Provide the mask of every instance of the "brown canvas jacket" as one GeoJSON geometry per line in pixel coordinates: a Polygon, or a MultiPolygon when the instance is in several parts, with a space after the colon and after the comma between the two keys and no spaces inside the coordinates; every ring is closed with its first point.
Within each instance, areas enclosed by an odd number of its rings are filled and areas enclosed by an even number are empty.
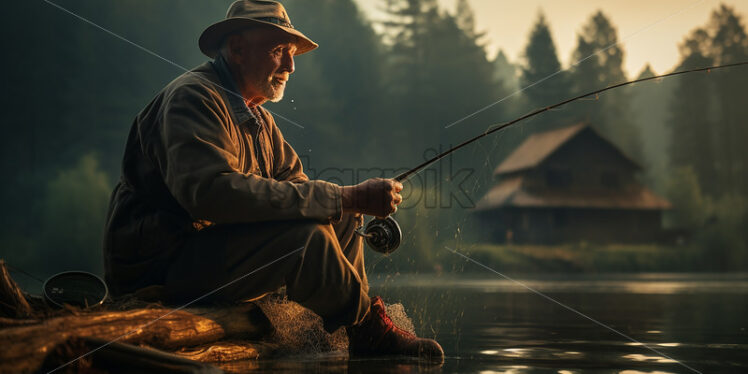
{"type": "Polygon", "coordinates": [[[330,222],[339,220],[342,214],[341,187],[324,181],[309,180],[296,153],[285,140],[269,112],[260,107],[250,112],[234,94],[233,83],[218,61],[205,63],[177,78],[165,87],[136,118],[131,129],[124,154],[121,179],[112,193],[105,231],[104,251],[106,279],[112,293],[116,295],[131,292],[146,286],[162,284],[166,267],[184,240],[207,225],[241,223],[273,220],[314,219],[330,222]]]}

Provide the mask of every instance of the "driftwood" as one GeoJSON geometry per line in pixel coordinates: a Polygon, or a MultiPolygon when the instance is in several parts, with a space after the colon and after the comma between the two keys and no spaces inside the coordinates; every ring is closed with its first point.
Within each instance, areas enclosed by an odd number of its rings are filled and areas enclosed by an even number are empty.
{"type": "Polygon", "coordinates": [[[200,373],[213,374],[224,372],[212,365],[184,358],[150,348],[145,348],[117,342],[112,343],[105,340],[93,338],[74,338],[63,344],[58,345],[55,350],[47,355],[42,365],[36,372],[43,373],[55,372],[62,373],[94,372],[111,373],[200,373]]]}
{"type": "Polygon", "coordinates": [[[199,308],[179,310],[154,305],[128,310],[75,310],[61,311],[52,317],[25,308],[29,305],[0,262],[0,283],[10,285],[0,296],[10,311],[15,304],[21,311],[12,315],[26,318],[0,318],[0,372],[20,372],[49,371],[78,358],[85,353],[91,353],[69,365],[71,370],[92,369],[108,371],[108,368],[125,367],[138,372],[160,371],[197,372],[212,372],[213,368],[196,362],[224,362],[254,359],[272,350],[272,346],[255,342],[272,332],[272,326],[259,307],[252,303],[222,308],[199,308]],[[21,295],[20,299],[8,295],[21,295]]]}
{"type": "Polygon", "coordinates": [[[25,318],[29,317],[33,314],[33,310],[20,289],[10,276],[4,260],[0,259],[0,317],[25,318]]]}
{"type": "Polygon", "coordinates": [[[201,362],[209,362],[213,363],[230,362],[258,359],[262,353],[263,356],[276,349],[274,346],[267,344],[243,341],[221,341],[198,347],[181,348],[181,350],[174,352],[178,356],[201,362]]]}

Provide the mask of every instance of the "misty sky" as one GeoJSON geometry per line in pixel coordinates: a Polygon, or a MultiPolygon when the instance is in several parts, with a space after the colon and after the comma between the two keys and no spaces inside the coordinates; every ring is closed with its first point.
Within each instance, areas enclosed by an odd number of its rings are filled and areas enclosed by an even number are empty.
{"type": "MultiPolygon", "coordinates": [[[[538,10],[542,9],[550,25],[560,58],[565,67],[569,65],[572,51],[576,45],[576,34],[594,11],[601,9],[618,29],[619,40],[624,40],[623,44],[626,54],[625,67],[630,78],[639,73],[648,61],[657,73],[662,73],[674,67],[679,60],[678,45],[691,30],[706,23],[712,10],[722,3],[732,6],[742,16],[744,25],[748,11],[748,0],[554,0],[523,0],[519,1],[495,0],[469,0],[476,14],[477,29],[487,33],[489,55],[492,59],[497,49],[502,48],[513,63],[519,58],[527,42],[529,31],[536,20],[538,10]]],[[[356,0],[371,19],[381,19],[382,15],[377,10],[383,2],[379,0],[356,0]]],[[[456,0],[439,0],[451,13],[454,9],[456,0]]]]}

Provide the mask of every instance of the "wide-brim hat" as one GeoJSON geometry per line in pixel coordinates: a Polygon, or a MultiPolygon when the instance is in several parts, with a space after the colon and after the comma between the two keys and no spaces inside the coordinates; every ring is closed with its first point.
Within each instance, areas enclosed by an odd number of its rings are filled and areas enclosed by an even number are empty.
{"type": "Polygon", "coordinates": [[[226,19],[209,26],[204,30],[199,39],[200,50],[206,55],[212,58],[216,57],[223,41],[229,35],[240,32],[246,29],[263,25],[279,29],[297,38],[297,49],[294,55],[299,55],[310,51],[318,47],[316,43],[294,28],[283,5],[276,1],[260,0],[240,0],[232,3],[227,12],[226,19]]]}

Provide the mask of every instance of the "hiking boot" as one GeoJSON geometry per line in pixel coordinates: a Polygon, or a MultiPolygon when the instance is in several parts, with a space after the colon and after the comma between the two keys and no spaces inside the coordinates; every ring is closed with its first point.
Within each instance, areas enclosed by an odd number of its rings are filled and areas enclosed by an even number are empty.
{"type": "Polygon", "coordinates": [[[420,338],[394,325],[391,319],[387,316],[385,306],[380,297],[373,297],[371,301],[369,313],[359,325],[349,327],[346,329],[349,339],[349,350],[350,356],[370,356],[395,355],[412,357],[438,364],[444,363],[444,353],[441,347],[435,340],[420,338]]]}

